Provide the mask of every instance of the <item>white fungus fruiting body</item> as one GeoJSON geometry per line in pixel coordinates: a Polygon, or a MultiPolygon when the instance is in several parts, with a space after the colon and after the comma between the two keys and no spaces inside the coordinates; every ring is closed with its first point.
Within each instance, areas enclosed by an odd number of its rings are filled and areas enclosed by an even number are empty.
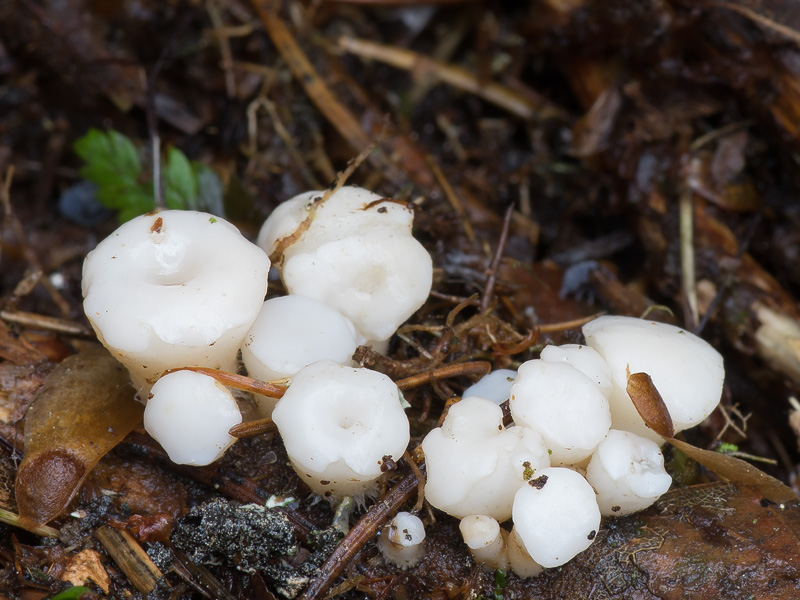
{"type": "Polygon", "coordinates": [[[600,354],[590,346],[574,344],[559,345],[548,345],[543,348],[539,356],[542,360],[550,362],[563,362],[573,366],[595,382],[607,398],[611,395],[612,389],[611,369],[600,354]]]}
{"type": "Polygon", "coordinates": [[[486,515],[469,515],[461,519],[459,529],[466,544],[476,563],[482,563],[485,568],[505,570],[508,566],[508,558],[506,552],[506,532],[502,530],[496,519],[486,515]]]}
{"type": "Polygon", "coordinates": [[[596,382],[568,363],[531,360],[520,366],[516,380],[511,388],[510,410],[516,424],[533,429],[541,434],[551,454],[550,459],[552,465],[563,465],[574,464],[588,458],[609,430],[611,422],[608,400],[596,382]]]}
{"type": "Polygon", "coordinates": [[[476,514],[488,515],[500,521],[509,519],[514,492],[540,469],[549,466],[548,454],[540,435],[532,430],[520,427],[505,429],[502,424],[502,409],[496,404],[480,397],[467,397],[451,407],[441,427],[434,429],[423,439],[422,446],[426,459],[427,477],[425,495],[430,504],[458,518],[476,514]]]}
{"type": "Polygon", "coordinates": [[[290,386],[275,408],[272,417],[282,437],[291,462],[303,481],[314,491],[327,497],[357,496],[372,493],[386,456],[397,461],[406,449],[409,439],[409,422],[402,408],[399,389],[386,375],[367,369],[346,367],[330,361],[320,361],[303,368],[293,378],[290,386]]]}
{"type": "MultiPolygon", "coordinates": [[[[289,293],[312,297],[326,303],[351,319],[365,340],[381,341],[388,339],[403,322],[427,300],[432,282],[432,262],[429,254],[411,235],[413,214],[408,207],[359,188],[343,186],[318,206],[309,227],[298,234],[284,250],[278,268],[289,293]]],[[[322,198],[324,191],[306,193],[282,203],[266,221],[259,235],[258,243],[268,253],[274,252],[283,239],[296,233],[316,198],[322,198]]]]}
{"type": "Polygon", "coordinates": [[[163,376],[153,385],[144,414],[144,425],[149,434],[161,444],[173,462],[178,464],[207,465],[221,457],[236,440],[227,432],[235,425],[241,423],[242,419],[236,402],[228,390],[211,377],[190,371],[177,371],[163,376]]]}
{"type": "Polygon", "coordinates": [[[515,494],[513,505],[514,530],[535,562],[547,568],[563,565],[591,544],[599,529],[601,517],[593,489],[581,475],[568,468],[552,467],[538,471],[532,479],[515,494]]]}
{"type": "MultiPolygon", "coordinates": [[[[242,349],[242,359],[250,377],[265,381],[280,379],[292,376],[303,367],[321,360],[332,360],[340,364],[348,364],[358,344],[357,334],[351,321],[326,304],[303,296],[289,295],[266,300],[255,322],[246,335],[242,349]]],[[[263,416],[269,416],[277,400],[258,395],[258,403],[263,416]]]]}
{"type": "Polygon", "coordinates": [[[516,378],[517,371],[508,369],[499,369],[489,373],[481,378],[478,382],[468,387],[462,394],[463,397],[476,396],[490,400],[498,405],[509,399],[511,386],[516,378]]]}
{"type": "Polygon", "coordinates": [[[673,479],[665,472],[663,456],[657,443],[647,438],[628,432],[612,429],[605,440],[601,442],[592,457],[587,468],[586,477],[597,493],[597,500],[602,516],[630,514],[648,507],[669,489],[673,479]]]}
{"type": "Polygon", "coordinates": [[[417,564],[424,555],[425,551],[425,528],[419,517],[407,512],[399,512],[382,530],[378,542],[379,547],[385,560],[403,569],[409,568],[417,564]]]}
{"type": "Polygon", "coordinates": [[[266,293],[270,261],[262,250],[245,239],[233,225],[220,218],[202,212],[168,210],[144,215],[125,223],[89,253],[84,263],[82,285],[85,313],[102,343],[128,368],[135,386],[143,396],[166,369],[185,366],[199,366],[235,370],[238,349],[259,311],[266,293]]]}
{"type": "Polygon", "coordinates": [[[610,404],[614,428],[633,432],[657,441],[662,439],[646,426],[626,393],[628,373],[644,372],[650,376],[669,410],[676,432],[696,425],[704,420],[719,403],[723,387],[724,369],[722,356],[704,340],[685,330],[675,326],[631,317],[603,316],[588,323],[582,328],[587,341],[606,361],[612,372],[613,388],[610,404]]]}
{"type": "Polygon", "coordinates": [[[511,533],[507,536],[506,553],[511,568],[519,577],[532,577],[541,573],[545,569],[531,557],[526,548],[515,527],[512,527],[511,533]]]}

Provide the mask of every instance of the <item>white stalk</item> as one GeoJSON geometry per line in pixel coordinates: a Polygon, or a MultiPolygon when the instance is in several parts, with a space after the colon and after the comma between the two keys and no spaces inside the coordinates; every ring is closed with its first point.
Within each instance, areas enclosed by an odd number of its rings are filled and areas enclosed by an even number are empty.
{"type": "Polygon", "coordinates": [[[460,532],[476,563],[482,564],[485,568],[493,570],[497,569],[504,570],[508,568],[508,558],[506,552],[506,533],[499,525],[496,519],[486,515],[469,515],[461,519],[459,526],[460,532]]]}

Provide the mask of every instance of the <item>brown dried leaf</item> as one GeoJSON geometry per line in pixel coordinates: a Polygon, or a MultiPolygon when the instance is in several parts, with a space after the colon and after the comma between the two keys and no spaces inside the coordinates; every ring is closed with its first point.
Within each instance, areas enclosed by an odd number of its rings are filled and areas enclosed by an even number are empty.
{"type": "Polygon", "coordinates": [[[648,374],[636,373],[628,376],[627,391],[640,415],[648,426],[664,438],[670,444],[723,479],[759,490],[769,501],[779,504],[798,501],[798,497],[793,490],[778,480],[746,462],[733,456],[699,448],[673,437],[674,431],[670,415],[664,402],[648,374]]]}
{"type": "Polygon", "coordinates": [[[61,576],[61,580],[69,582],[74,586],[80,586],[85,585],[87,581],[92,581],[107,595],[111,583],[110,578],[103,566],[99,553],[91,549],[84,549],[70,559],[66,569],[61,576]]]}
{"type": "Polygon", "coordinates": [[[673,438],[675,431],[671,416],[661,396],[649,375],[645,373],[628,373],[627,392],[638,412],[648,427],[664,438],[673,438]]]}
{"type": "Polygon", "coordinates": [[[17,473],[15,492],[21,520],[36,524],[43,524],[55,518],[67,507],[87,475],[102,457],[115,446],[142,420],[143,406],[133,400],[134,390],[130,385],[127,371],[104,348],[86,350],[63,361],[45,380],[42,390],[32,404],[25,418],[25,453],[17,473]]]}

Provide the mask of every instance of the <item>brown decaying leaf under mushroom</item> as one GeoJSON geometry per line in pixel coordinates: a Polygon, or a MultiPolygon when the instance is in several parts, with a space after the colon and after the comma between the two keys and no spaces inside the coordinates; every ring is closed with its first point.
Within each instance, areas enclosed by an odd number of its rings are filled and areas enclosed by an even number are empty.
{"type": "Polygon", "coordinates": [[[33,524],[46,524],[65,510],[89,473],[99,460],[141,422],[143,406],[133,400],[133,390],[126,369],[102,348],[94,348],[65,359],[45,380],[43,388],[27,412],[25,423],[25,453],[16,476],[16,497],[21,520],[33,524]]]}
{"type": "Polygon", "coordinates": [[[627,392],[638,412],[648,427],[663,437],[671,445],[710,470],[723,479],[757,489],[770,501],[780,505],[799,499],[793,490],[778,480],[744,461],[730,455],[702,449],[675,438],[670,416],[662,398],[649,376],[645,373],[628,374],[627,392]]]}

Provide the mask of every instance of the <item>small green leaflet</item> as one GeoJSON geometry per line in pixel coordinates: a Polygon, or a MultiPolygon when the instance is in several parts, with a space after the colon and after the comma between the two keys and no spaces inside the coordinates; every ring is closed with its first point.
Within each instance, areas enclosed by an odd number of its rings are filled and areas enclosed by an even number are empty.
{"type": "MultiPolygon", "coordinates": [[[[83,177],[97,186],[97,199],[103,206],[118,211],[118,221],[124,222],[154,209],[155,205],[152,178],[145,172],[138,149],[128,137],[114,130],[104,131],[92,129],[74,143],[74,149],[86,164],[79,171],[83,177]]],[[[223,186],[217,174],[210,168],[202,163],[191,161],[178,149],[173,147],[168,150],[163,171],[164,199],[167,209],[202,210],[223,216],[223,186]]]]}

